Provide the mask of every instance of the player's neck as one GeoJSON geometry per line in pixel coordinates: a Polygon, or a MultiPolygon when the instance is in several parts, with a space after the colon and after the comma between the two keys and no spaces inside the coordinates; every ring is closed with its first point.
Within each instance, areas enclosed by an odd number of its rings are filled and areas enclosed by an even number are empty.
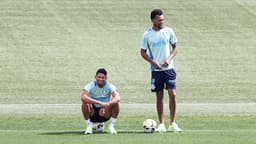
{"type": "Polygon", "coordinates": [[[98,84],[96,85],[100,88],[103,88],[104,87],[106,83],[102,84],[98,84]]]}
{"type": "Polygon", "coordinates": [[[160,31],[161,28],[154,26],[151,28],[155,31],[160,31]]]}
{"type": "Polygon", "coordinates": [[[102,88],[106,85],[107,82],[105,81],[106,82],[101,82],[95,81],[95,85],[97,85],[97,87],[102,88]]]}
{"type": "Polygon", "coordinates": [[[100,85],[98,84],[99,89],[100,88],[103,88],[104,86],[105,85],[100,85]]]}

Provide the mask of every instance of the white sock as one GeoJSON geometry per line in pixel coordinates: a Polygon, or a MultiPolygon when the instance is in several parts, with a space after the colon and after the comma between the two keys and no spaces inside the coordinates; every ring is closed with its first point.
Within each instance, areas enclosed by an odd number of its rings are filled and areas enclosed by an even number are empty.
{"type": "Polygon", "coordinates": [[[90,119],[86,120],[85,119],[85,123],[87,126],[91,126],[92,125],[92,121],[91,123],[90,119]]]}
{"type": "Polygon", "coordinates": [[[115,122],[116,122],[116,118],[111,117],[110,120],[109,126],[114,126],[115,122]]]}

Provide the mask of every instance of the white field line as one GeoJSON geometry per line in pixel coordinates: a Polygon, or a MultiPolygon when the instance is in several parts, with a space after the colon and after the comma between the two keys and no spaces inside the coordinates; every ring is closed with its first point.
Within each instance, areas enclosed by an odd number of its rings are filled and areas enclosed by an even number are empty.
{"type": "MultiPolygon", "coordinates": [[[[80,134],[78,133],[84,134],[84,130],[45,130],[41,129],[37,130],[16,130],[0,129],[0,133],[31,133],[48,134],[54,134],[58,135],[59,134],[80,134]]],[[[227,133],[234,132],[254,132],[255,134],[256,130],[256,129],[189,129],[185,130],[184,129],[182,133],[188,133],[186,132],[193,133],[191,132],[200,133],[200,132],[207,133],[217,133],[222,132],[224,133],[229,132],[227,133]]],[[[118,133],[143,133],[143,130],[133,130],[117,129],[118,133]]],[[[168,132],[171,133],[173,132],[168,132]]]]}
{"type": "MultiPolygon", "coordinates": [[[[245,113],[252,114],[250,113],[256,114],[256,103],[179,103],[181,104],[177,104],[177,114],[237,114],[241,114],[245,113]]],[[[0,104],[0,114],[38,114],[59,114],[63,115],[68,114],[66,115],[75,114],[73,115],[81,114],[81,104],[0,104]]],[[[137,103],[135,104],[121,104],[121,110],[120,114],[139,114],[152,113],[152,114],[156,113],[156,108],[155,104],[151,104],[137,103]]],[[[165,111],[166,113],[170,110],[168,108],[168,104],[165,104],[165,111]]]]}

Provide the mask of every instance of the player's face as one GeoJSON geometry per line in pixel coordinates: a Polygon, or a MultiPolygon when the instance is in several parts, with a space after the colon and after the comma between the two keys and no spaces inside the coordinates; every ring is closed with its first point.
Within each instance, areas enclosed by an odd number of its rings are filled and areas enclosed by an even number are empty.
{"type": "Polygon", "coordinates": [[[155,19],[152,19],[152,21],[154,28],[160,29],[163,28],[164,24],[164,16],[162,15],[157,15],[153,18],[155,19]]]}
{"type": "Polygon", "coordinates": [[[101,73],[98,73],[95,77],[97,85],[100,87],[103,87],[105,85],[107,77],[105,77],[107,76],[101,73]]]}

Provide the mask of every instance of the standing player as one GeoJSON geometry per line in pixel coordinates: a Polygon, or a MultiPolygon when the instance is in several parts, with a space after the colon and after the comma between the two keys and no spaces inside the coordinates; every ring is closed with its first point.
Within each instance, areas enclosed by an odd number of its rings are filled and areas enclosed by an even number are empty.
{"type": "Polygon", "coordinates": [[[153,26],[146,31],[143,36],[141,44],[141,55],[145,60],[151,64],[151,73],[152,77],[151,82],[151,88],[152,92],[156,92],[156,103],[159,121],[160,123],[157,130],[160,132],[167,132],[164,123],[164,105],[163,96],[164,94],[163,89],[166,88],[168,92],[169,98],[170,121],[170,125],[168,131],[178,132],[182,131],[175,122],[176,106],[176,73],[174,67],[173,59],[177,52],[177,46],[176,48],[177,39],[175,34],[173,30],[168,27],[164,27],[164,19],[163,12],[159,9],[154,9],[151,13],[151,19],[153,26]],[[147,50],[149,51],[149,55],[147,54],[147,50]]]}
{"type": "Polygon", "coordinates": [[[120,98],[119,94],[116,90],[116,87],[107,81],[107,71],[104,69],[98,69],[96,73],[95,80],[86,85],[83,92],[81,97],[82,103],[82,111],[87,127],[85,133],[86,134],[91,134],[93,133],[93,129],[92,127],[93,123],[100,122],[104,122],[110,120],[109,127],[109,132],[113,134],[117,134],[117,132],[114,127],[114,125],[118,116],[119,112],[119,106],[120,98]]]}

